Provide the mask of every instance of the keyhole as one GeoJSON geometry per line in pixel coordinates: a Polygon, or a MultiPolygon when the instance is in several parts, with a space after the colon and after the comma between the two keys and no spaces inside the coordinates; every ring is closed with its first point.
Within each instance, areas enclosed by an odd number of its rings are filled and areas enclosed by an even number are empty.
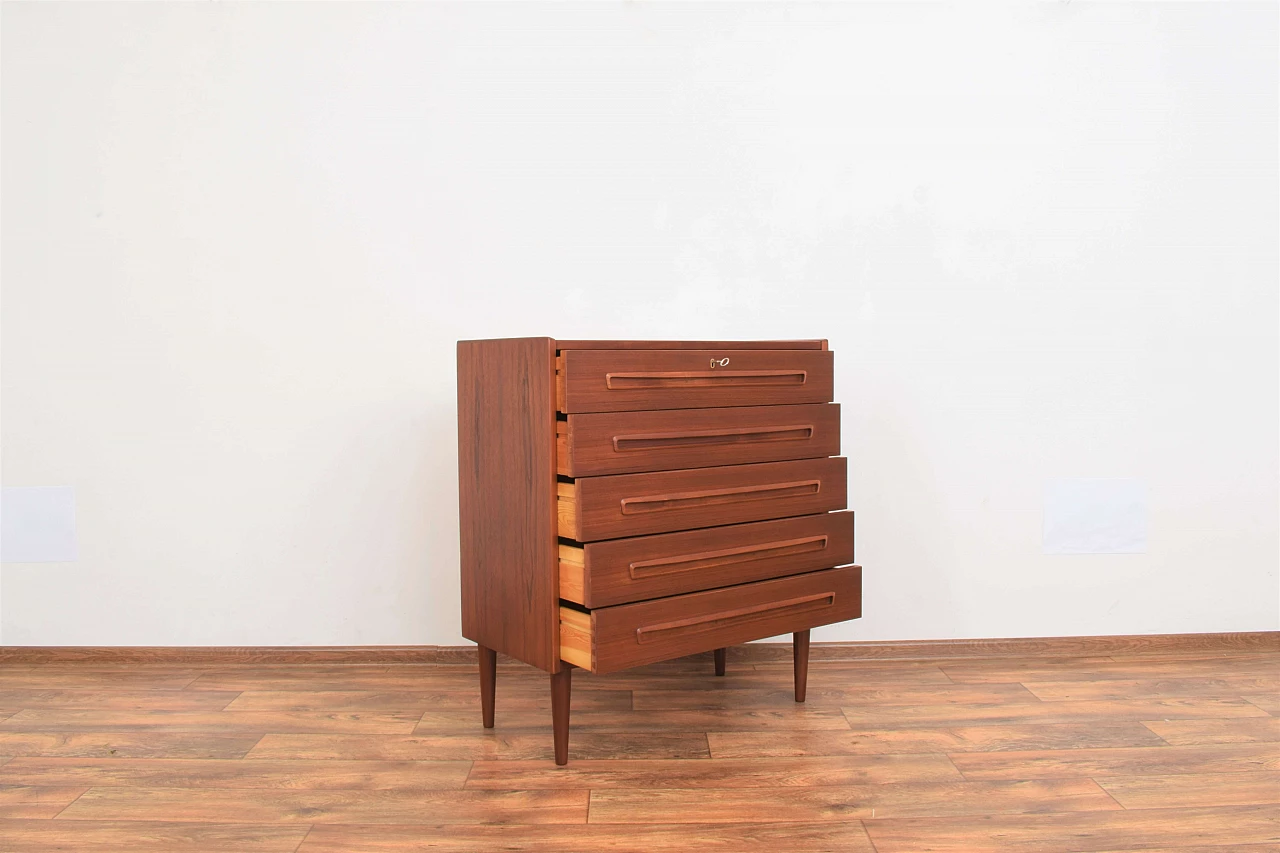
{"type": "Polygon", "coordinates": [[[713,358],[710,361],[711,369],[715,369],[717,366],[722,367],[727,366],[731,360],[727,357],[718,360],[713,358]]]}

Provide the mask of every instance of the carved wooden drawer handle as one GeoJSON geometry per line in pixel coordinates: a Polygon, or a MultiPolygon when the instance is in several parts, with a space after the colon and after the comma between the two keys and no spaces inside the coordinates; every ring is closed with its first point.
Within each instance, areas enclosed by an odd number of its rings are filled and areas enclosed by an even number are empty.
{"type": "Polygon", "coordinates": [[[621,503],[621,512],[626,515],[667,510],[676,510],[757,500],[770,500],[819,494],[822,480],[814,479],[804,481],[656,495],[636,498],[622,498],[621,503]]]}
{"type": "Polygon", "coordinates": [[[806,441],[812,439],[814,430],[813,424],[766,427],[753,427],[711,430],[669,432],[614,436],[613,441],[614,451],[620,452],[700,446],[727,445],[783,441],[806,441]]]}
{"type": "Polygon", "coordinates": [[[756,545],[725,549],[629,563],[629,573],[632,579],[643,580],[651,577],[738,564],[754,561],[821,551],[828,547],[828,535],[817,535],[808,537],[770,542],[756,545]]]}
{"type": "Polygon", "coordinates": [[[659,635],[671,632],[692,633],[716,629],[785,614],[800,613],[823,609],[835,605],[835,592],[826,592],[731,610],[711,613],[705,615],[639,627],[635,630],[638,644],[660,639],[659,635]]]}
{"type": "Polygon", "coordinates": [[[607,373],[605,377],[606,388],[610,390],[626,390],[746,386],[803,386],[807,380],[807,371],[803,370],[717,370],[607,373]]]}

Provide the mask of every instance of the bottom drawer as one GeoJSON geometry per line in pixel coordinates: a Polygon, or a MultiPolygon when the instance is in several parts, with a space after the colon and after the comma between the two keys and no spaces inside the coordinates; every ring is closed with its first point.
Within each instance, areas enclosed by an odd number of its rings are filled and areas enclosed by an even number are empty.
{"type": "Polygon", "coordinates": [[[604,673],[855,618],[861,616],[861,566],[848,566],[771,580],[629,604],[600,608],[586,612],[563,606],[560,610],[560,659],[593,672],[604,673]]]}

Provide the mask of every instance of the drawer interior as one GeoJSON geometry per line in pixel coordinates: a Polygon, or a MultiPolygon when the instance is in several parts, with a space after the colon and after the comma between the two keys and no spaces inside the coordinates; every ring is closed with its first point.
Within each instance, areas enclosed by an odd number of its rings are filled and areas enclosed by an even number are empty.
{"type": "Polygon", "coordinates": [[[585,605],[585,553],[583,548],[570,545],[560,544],[558,558],[559,566],[559,598],[585,605]]]}
{"type": "Polygon", "coordinates": [[[578,667],[591,671],[595,671],[592,646],[592,626],[591,615],[565,606],[560,606],[560,653],[561,659],[578,667]]]}
{"type": "Polygon", "coordinates": [[[576,488],[574,483],[557,482],[557,519],[558,535],[565,538],[574,539],[579,539],[577,496],[576,488]]]}

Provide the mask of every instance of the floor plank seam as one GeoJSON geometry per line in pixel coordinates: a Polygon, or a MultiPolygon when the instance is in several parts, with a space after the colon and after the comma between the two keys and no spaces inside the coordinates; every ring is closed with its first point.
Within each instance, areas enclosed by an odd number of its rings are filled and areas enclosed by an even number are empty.
{"type": "Polygon", "coordinates": [[[864,834],[873,853],[878,853],[878,849],[874,841],[871,836],[870,830],[865,819],[859,821],[862,827],[864,834]]]}
{"type": "Polygon", "coordinates": [[[298,853],[312,833],[315,827],[315,823],[307,826],[307,829],[298,843],[293,849],[292,853],[298,853]]]}
{"type": "Polygon", "coordinates": [[[50,820],[55,820],[57,819],[86,794],[93,790],[93,786],[89,786],[70,802],[56,813],[50,820]]]}

